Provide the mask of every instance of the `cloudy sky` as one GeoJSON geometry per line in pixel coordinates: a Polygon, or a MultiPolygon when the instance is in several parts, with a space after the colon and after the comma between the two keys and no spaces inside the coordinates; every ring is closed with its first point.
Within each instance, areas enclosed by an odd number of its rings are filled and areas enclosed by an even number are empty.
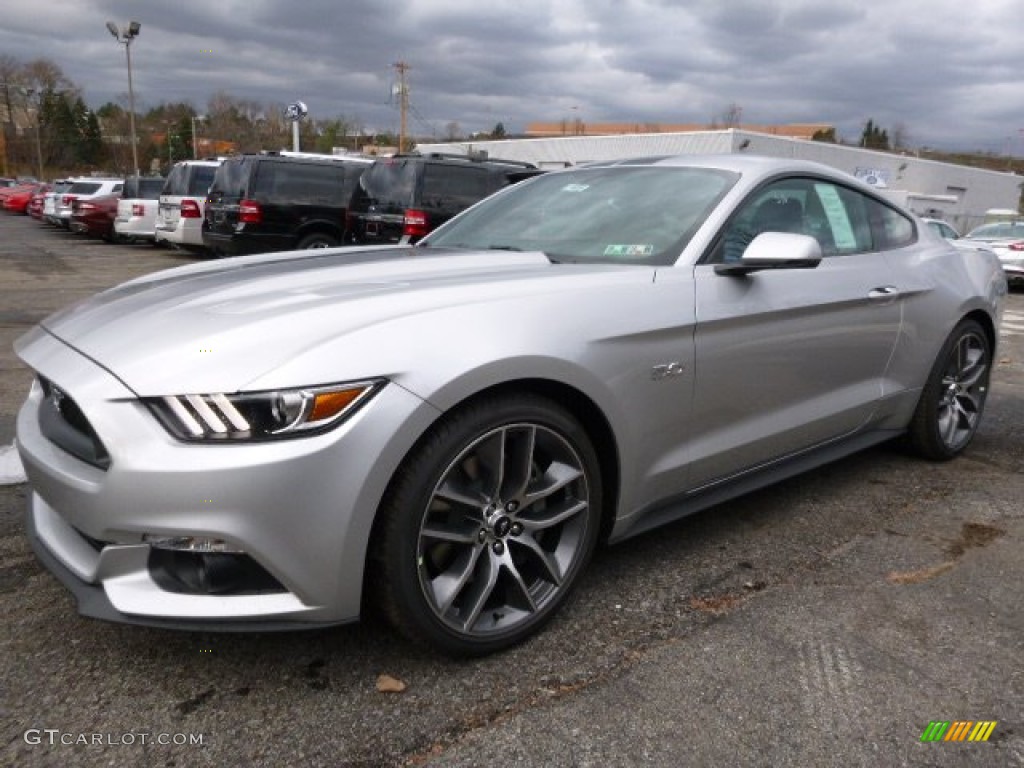
{"type": "Polygon", "coordinates": [[[823,122],[834,125],[843,139],[856,141],[868,117],[891,132],[900,126],[910,145],[1024,155],[1024,16],[1020,0],[864,0],[456,0],[5,0],[0,31],[0,53],[25,61],[41,56],[53,59],[80,88],[90,107],[124,99],[127,92],[126,57],[104,26],[106,21],[140,21],[143,29],[131,48],[135,91],[140,110],[173,101],[189,101],[202,112],[211,94],[222,90],[239,99],[280,104],[302,99],[316,118],[346,117],[374,129],[397,130],[399,116],[393,93],[396,61],[407,62],[412,134],[441,138],[452,121],[465,133],[490,129],[500,121],[511,134],[533,121],[709,122],[738,105],[745,123],[823,122]]]}

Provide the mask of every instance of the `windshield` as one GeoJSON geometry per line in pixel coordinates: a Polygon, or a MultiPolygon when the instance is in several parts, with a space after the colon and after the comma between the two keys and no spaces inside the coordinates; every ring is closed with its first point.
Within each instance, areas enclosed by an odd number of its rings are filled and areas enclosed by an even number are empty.
{"type": "Polygon", "coordinates": [[[581,169],[538,176],[491,197],[429,236],[424,244],[436,247],[525,251],[542,251],[555,262],[606,263],[626,263],[658,265],[673,264],[708,214],[739,177],[734,173],[706,168],[615,166],[581,169]]]}
{"type": "Polygon", "coordinates": [[[973,230],[969,233],[968,237],[973,238],[1010,239],[1024,237],[1024,222],[1019,223],[1000,223],[984,225],[973,230]]]}
{"type": "Polygon", "coordinates": [[[99,191],[102,185],[100,183],[90,182],[77,182],[72,184],[68,190],[67,190],[69,194],[89,195],[94,194],[99,191]]]}

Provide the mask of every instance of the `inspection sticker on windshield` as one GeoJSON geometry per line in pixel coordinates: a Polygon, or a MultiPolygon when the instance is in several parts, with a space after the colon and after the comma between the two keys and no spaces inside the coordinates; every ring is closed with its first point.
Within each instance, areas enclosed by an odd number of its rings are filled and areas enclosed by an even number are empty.
{"type": "Polygon", "coordinates": [[[636,244],[632,245],[620,244],[607,245],[602,255],[612,257],[647,257],[652,255],[654,251],[653,245],[647,244],[636,244]]]}

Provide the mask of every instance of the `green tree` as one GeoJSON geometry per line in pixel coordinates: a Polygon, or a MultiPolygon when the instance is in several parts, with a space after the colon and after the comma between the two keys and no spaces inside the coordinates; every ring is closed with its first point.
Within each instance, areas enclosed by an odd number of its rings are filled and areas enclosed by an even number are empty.
{"type": "Polygon", "coordinates": [[[504,139],[506,136],[506,130],[502,122],[498,122],[494,127],[490,133],[491,139],[504,139]]]}
{"type": "Polygon", "coordinates": [[[106,153],[99,121],[95,112],[87,110],[80,124],[79,161],[87,166],[99,167],[106,161],[106,153]]]}
{"type": "Polygon", "coordinates": [[[891,148],[887,131],[883,130],[878,126],[869,118],[861,135],[860,146],[871,149],[888,150],[891,148]]]}
{"type": "Polygon", "coordinates": [[[831,127],[826,129],[822,129],[814,132],[811,140],[828,143],[837,143],[836,131],[834,127],[831,127]]]}

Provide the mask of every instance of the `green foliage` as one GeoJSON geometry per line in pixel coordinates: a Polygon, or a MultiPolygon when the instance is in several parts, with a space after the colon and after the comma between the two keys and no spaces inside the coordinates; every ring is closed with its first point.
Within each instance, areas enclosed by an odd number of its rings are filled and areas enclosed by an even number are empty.
{"type": "Polygon", "coordinates": [[[836,131],[834,127],[824,129],[816,130],[812,136],[812,140],[822,142],[835,144],[837,141],[836,131]]]}
{"type": "Polygon", "coordinates": [[[891,150],[890,143],[887,131],[874,124],[873,120],[869,119],[866,124],[859,143],[861,147],[880,150],[891,150]]]}

